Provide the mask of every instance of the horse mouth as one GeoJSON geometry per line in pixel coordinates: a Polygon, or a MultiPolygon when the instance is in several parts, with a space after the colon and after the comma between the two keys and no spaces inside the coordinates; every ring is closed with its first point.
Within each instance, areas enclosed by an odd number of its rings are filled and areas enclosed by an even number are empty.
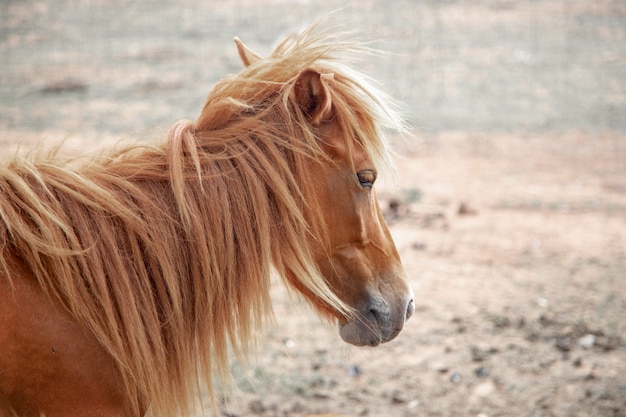
{"type": "Polygon", "coordinates": [[[362,320],[357,320],[343,323],[339,323],[339,333],[343,341],[350,344],[361,347],[365,346],[374,347],[392,340],[402,331],[403,326],[392,328],[381,327],[374,323],[362,320]]]}
{"type": "Polygon", "coordinates": [[[389,342],[399,335],[407,321],[411,318],[415,311],[415,304],[412,290],[410,288],[404,302],[393,304],[387,302],[382,296],[376,296],[372,297],[359,309],[356,315],[347,320],[339,320],[339,333],[344,342],[357,346],[366,346],[375,347],[383,343],[389,342]]]}

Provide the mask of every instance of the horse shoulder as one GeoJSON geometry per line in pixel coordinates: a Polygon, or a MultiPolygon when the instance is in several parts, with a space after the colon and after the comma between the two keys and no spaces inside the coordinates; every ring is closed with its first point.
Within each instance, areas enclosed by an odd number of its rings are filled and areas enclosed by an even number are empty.
{"type": "Polygon", "coordinates": [[[66,310],[43,293],[36,280],[23,266],[17,265],[12,272],[12,285],[4,274],[0,273],[0,416],[14,416],[27,417],[45,415],[49,417],[77,417],[86,415],[104,417],[120,417],[129,415],[119,385],[113,360],[91,334],[74,320],[66,310]]]}

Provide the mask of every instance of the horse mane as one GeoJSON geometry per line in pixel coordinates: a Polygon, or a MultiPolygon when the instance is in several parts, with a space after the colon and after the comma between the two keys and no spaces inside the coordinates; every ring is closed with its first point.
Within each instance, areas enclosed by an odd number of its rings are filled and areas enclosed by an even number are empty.
{"type": "Polygon", "coordinates": [[[134,415],[149,405],[153,416],[188,415],[194,394],[202,387],[213,395],[215,375],[227,381],[229,350],[242,357],[272,311],[269,298],[270,275],[273,269],[291,285],[308,291],[323,303],[349,315],[349,310],[328,287],[315,264],[307,240],[315,238],[314,230],[323,228],[323,220],[316,204],[310,174],[303,169],[306,158],[324,158],[315,132],[291,94],[299,74],[312,68],[329,78],[328,87],[348,147],[360,146],[379,163],[388,155],[381,127],[402,128],[401,121],[389,100],[372,81],[348,66],[355,51],[366,49],[310,28],[280,44],[272,55],[219,82],[211,92],[197,122],[176,122],[164,143],[127,145],[107,153],[72,160],[57,155],[14,157],[0,167],[0,274],[15,280],[11,267],[17,260],[32,274],[43,290],[90,330],[115,361],[134,415]]]}

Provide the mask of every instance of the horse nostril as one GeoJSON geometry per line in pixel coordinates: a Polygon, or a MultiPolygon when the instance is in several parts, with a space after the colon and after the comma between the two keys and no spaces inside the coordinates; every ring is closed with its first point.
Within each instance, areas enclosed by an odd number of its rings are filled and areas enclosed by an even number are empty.
{"type": "Polygon", "coordinates": [[[411,299],[408,304],[406,314],[406,320],[407,320],[414,314],[415,308],[414,300],[412,299],[411,299]]]}
{"type": "Polygon", "coordinates": [[[380,326],[381,322],[381,314],[375,307],[371,307],[368,312],[371,317],[373,317],[377,324],[378,323],[380,326]]]}

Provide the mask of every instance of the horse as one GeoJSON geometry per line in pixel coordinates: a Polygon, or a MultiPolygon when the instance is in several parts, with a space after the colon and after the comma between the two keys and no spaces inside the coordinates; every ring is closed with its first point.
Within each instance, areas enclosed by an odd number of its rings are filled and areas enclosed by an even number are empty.
{"type": "Polygon", "coordinates": [[[338,36],[319,31],[315,25],[282,41],[268,57],[262,58],[235,39],[244,68],[239,74],[225,77],[213,87],[197,120],[175,122],[163,142],[125,144],[82,157],[63,156],[59,150],[10,156],[0,167],[0,416],[86,417],[187,416],[193,411],[193,397],[201,389],[214,397],[218,385],[228,380],[230,357],[246,357],[256,335],[272,316],[269,288],[274,273],[306,300],[321,317],[336,321],[343,341],[358,346],[376,346],[395,338],[414,311],[413,295],[373,188],[379,171],[391,165],[385,131],[404,128],[393,101],[370,78],[351,68],[355,52],[368,50],[338,36]]]}

